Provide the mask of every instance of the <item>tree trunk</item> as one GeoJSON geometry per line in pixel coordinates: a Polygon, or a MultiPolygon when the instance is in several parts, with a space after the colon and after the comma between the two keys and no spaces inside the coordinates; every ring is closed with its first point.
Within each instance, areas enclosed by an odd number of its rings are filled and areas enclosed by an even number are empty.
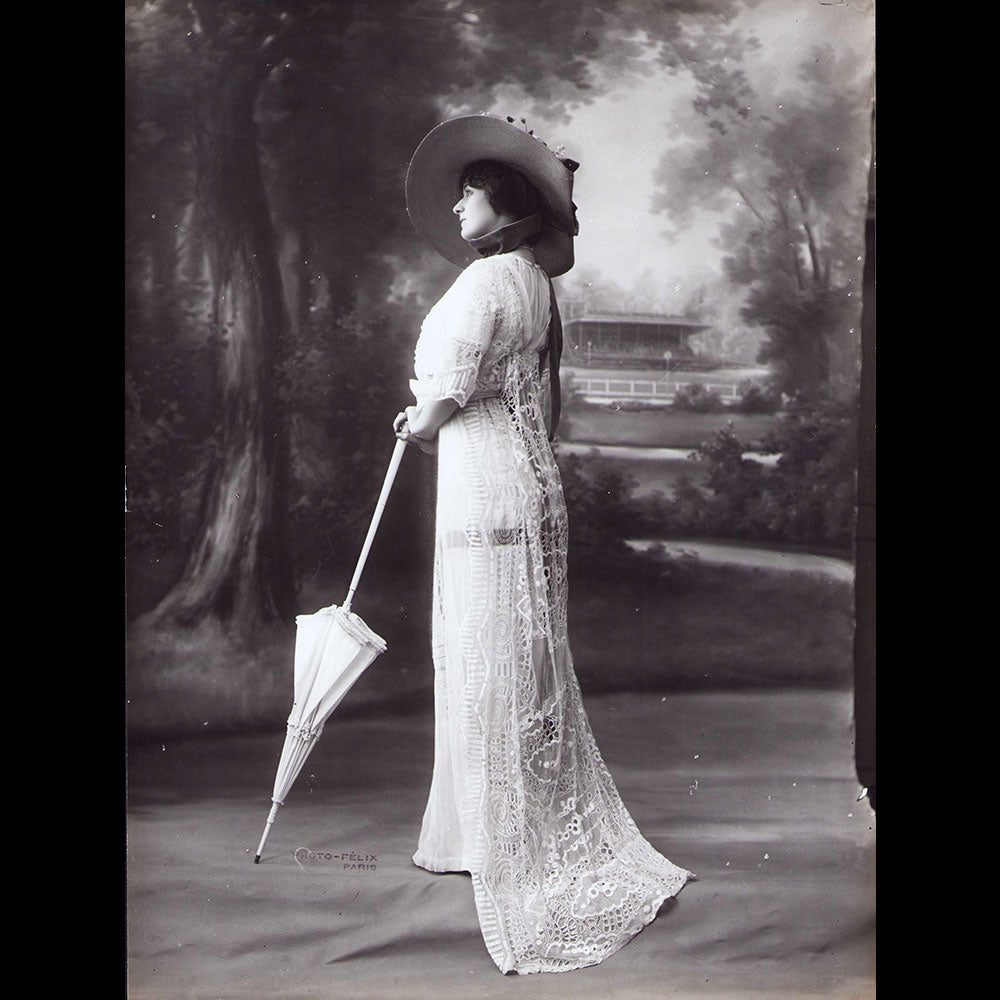
{"type": "Polygon", "coordinates": [[[794,233],[787,207],[780,195],[776,195],[773,200],[780,217],[783,232],[788,235],[789,245],[789,256],[794,272],[796,286],[800,291],[805,289],[805,283],[798,248],[794,239],[794,233]]]}
{"type": "Polygon", "coordinates": [[[260,170],[254,108],[265,67],[231,67],[216,76],[217,85],[203,97],[203,115],[198,142],[198,194],[212,293],[212,323],[218,346],[217,374],[221,416],[206,490],[201,525],[183,575],[152,614],[155,619],[169,618],[189,624],[211,613],[241,632],[259,621],[289,615],[293,588],[290,554],[282,519],[287,463],[284,422],[279,411],[276,372],[286,326],[276,243],[260,170]]]}
{"type": "Polygon", "coordinates": [[[809,202],[801,188],[795,187],[795,194],[800,206],[803,216],[801,225],[806,236],[812,271],[813,285],[819,287],[825,287],[823,280],[823,271],[820,254],[815,235],[814,229],[809,219],[809,202]]]}

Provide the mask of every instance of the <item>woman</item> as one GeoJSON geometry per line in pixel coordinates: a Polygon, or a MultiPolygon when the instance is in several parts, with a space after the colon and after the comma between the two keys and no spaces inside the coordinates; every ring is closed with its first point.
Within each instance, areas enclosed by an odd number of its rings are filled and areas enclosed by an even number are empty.
{"type": "Polygon", "coordinates": [[[439,457],[432,636],[436,714],[434,771],[414,863],[433,872],[470,872],[482,931],[489,952],[502,972],[566,971],[596,964],[628,942],[692,876],[655,851],[637,830],[600,755],[582,704],[567,638],[567,518],[561,483],[550,443],[558,418],[558,366],[561,330],[551,279],[572,267],[576,221],[572,195],[574,162],[562,159],[511,121],[484,115],[453,119],[433,129],[416,150],[407,175],[407,208],[416,227],[448,260],[468,266],[424,320],[415,353],[415,400],[393,423],[396,435],[439,457]]]}

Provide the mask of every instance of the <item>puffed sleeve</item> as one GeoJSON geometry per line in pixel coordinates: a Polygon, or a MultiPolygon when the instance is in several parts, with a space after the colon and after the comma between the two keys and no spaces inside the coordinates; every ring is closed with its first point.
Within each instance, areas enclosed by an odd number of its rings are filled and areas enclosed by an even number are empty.
{"type": "Polygon", "coordinates": [[[441,324],[433,375],[426,394],[431,398],[441,400],[451,398],[463,407],[475,391],[482,362],[500,321],[501,299],[498,283],[500,275],[487,258],[469,265],[441,301],[436,319],[441,324]]]}

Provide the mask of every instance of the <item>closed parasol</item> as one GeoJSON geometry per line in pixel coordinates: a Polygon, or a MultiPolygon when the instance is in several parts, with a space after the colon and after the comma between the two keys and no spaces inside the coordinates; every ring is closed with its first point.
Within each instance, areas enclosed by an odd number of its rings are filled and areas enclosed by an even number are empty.
{"type": "Polygon", "coordinates": [[[297,615],[294,660],[294,701],[287,723],[286,734],[272,793],[272,805],[255,858],[255,864],[260,862],[265,842],[277,813],[315,745],[328,718],[365,669],[387,648],[384,640],[371,630],[360,617],[349,609],[406,445],[405,441],[397,440],[376,507],[346,599],[342,606],[333,605],[308,615],[297,615]]]}

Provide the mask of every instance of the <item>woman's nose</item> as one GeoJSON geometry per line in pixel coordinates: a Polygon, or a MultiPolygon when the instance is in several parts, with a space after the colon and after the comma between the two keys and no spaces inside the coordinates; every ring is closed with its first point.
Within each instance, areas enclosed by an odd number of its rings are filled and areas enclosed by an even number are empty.
{"type": "Polygon", "coordinates": [[[453,207],[452,211],[456,214],[460,213],[462,206],[462,200],[460,199],[453,207]]]}

